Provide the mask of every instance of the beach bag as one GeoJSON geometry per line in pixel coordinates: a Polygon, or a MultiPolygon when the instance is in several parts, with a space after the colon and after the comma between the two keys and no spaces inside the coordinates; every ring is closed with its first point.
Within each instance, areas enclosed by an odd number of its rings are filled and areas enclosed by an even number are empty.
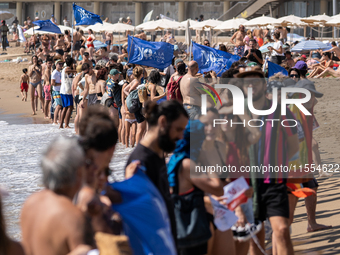
{"type": "Polygon", "coordinates": [[[101,99],[101,100],[100,104],[104,106],[105,106],[106,101],[109,99],[107,92],[105,92],[101,99]]]}
{"type": "Polygon", "coordinates": [[[113,94],[114,98],[114,102],[116,103],[117,107],[121,107],[122,105],[121,97],[122,85],[118,84],[115,84],[112,89],[113,94]]]}
{"type": "Polygon", "coordinates": [[[180,91],[180,82],[183,77],[184,76],[180,76],[176,81],[172,77],[170,81],[167,85],[167,100],[177,100],[181,102],[183,101],[183,99],[182,95],[180,91]]]}
{"type": "Polygon", "coordinates": [[[72,95],[72,90],[73,78],[68,76],[64,70],[64,76],[65,74],[64,78],[65,90],[65,94],[70,95],[72,95]]]}
{"type": "Polygon", "coordinates": [[[136,90],[131,91],[129,95],[127,96],[126,100],[126,104],[128,109],[130,113],[134,113],[138,112],[141,108],[142,106],[140,101],[139,100],[138,89],[134,89],[136,90]]]}
{"type": "Polygon", "coordinates": [[[194,191],[183,195],[179,195],[174,193],[171,195],[174,203],[174,207],[176,223],[177,231],[177,243],[179,249],[183,249],[198,246],[207,242],[211,237],[211,233],[208,220],[204,202],[203,198],[204,192],[194,187],[194,191]]]}

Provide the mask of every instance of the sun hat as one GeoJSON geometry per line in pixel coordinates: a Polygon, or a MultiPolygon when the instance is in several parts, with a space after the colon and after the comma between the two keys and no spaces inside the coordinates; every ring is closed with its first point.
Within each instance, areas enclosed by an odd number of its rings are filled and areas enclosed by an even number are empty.
{"type": "Polygon", "coordinates": [[[57,65],[59,63],[63,63],[65,62],[60,59],[59,59],[55,61],[55,65],[57,65]]]}

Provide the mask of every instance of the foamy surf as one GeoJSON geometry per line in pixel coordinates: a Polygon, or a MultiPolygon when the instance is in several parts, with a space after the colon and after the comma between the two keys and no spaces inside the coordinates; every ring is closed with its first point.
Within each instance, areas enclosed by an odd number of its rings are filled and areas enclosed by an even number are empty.
{"type": "MultiPolygon", "coordinates": [[[[40,162],[42,153],[47,147],[52,140],[59,136],[71,136],[75,135],[74,129],[58,129],[58,126],[53,126],[49,124],[10,125],[5,121],[0,121],[0,185],[5,187],[9,193],[9,196],[5,197],[3,201],[5,210],[5,215],[7,226],[7,232],[9,236],[17,240],[21,239],[20,223],[19,221],[21,208],[27,197],[33,193],[42,189],[40,162]]],[[[133,149],[124,147],[120,144],[117,144],[114,156],[110,166],[113,172],[109,179],[111,181],[120,181],[124,179],[123,171],[128,157],[133,149]]]]}

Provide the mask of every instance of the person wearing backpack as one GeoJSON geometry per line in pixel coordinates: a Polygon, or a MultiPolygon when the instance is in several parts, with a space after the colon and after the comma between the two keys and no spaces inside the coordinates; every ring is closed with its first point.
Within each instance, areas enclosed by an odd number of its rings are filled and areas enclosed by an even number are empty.
{"type": "MultiPolygon", "coordinates": [[[[138,93],[137,88],[141,83],[144,73],[144,69],[140,66],[136,66],[133,70],[133,74],[134,80],[133,80],[127,85],[125,87],[123,91],[126,96],[129,96],[130,93],[137,94],[135,98],[137,101],[137,98],[140,105],[140,109],[134,112],[135,118],[137,122],[137,126],[136,143],[138,144],[139,142],[142,138],[144,134],[146,129],[146,125],[145,118],[141,113],[142,107],[141,103],[139,102],[138,93]]],[[[129,99],[127,97],[126,103],[129,99]]],[[[131,109],[128,110],[131,111],[131,109]]]]}
{"type": "MultiPolygon", "coordinates": [[[[111,69],[109,75],[109,79],[107,83],[106,84],[106,92],[108,96],[108,98],[105,102],[105,106],[109,108],[110,114],[111,116],[115,121],[119,123],[118,126],[118,134],[122,133],[121,132],[122,125],[124,125],[124,123],[122,123],[122,117],[120,111],[122,105],[121,98],[121,94],[122,86],[118,83],[121,72],[120,72],[116,69],[111,69]],[[119,118],[118,122],[117,120],[117,115],[119,118]]],[[[119,135],[119,140],[121,143],[121,138],[119,135]]]]}
{"type": "Polygon", "coordinates": [[[177,100],[182,103],[183,101],[183,99],[180,88],[180,83],[182,79],[185,74],[186,67],[184,63],[185,62],[179,62],[176,66],[177,72],[171,77],[166,89],[167,100],[171,100],[172,99],[177,100]]]}
{"type": "MultiPolygon", "coordinates": [[[[183,98],[183,105],[187,112],[191,120],[195,119],[201,115],[201,95],[207,93],[201,89],[204,88],[204,84],[200,83],[196,75],[199,71],[199,67],[196,61],[190,61],[188,65],[188,73],[182,78],[181,82],[180,91],[183,98]]],[[[216,83],[217,74],[213,71],[210,72],[212,79],[212,83],[216,83]]],[[[212,98],[207,97],[207,107],[213,106],[212,98]]]]}

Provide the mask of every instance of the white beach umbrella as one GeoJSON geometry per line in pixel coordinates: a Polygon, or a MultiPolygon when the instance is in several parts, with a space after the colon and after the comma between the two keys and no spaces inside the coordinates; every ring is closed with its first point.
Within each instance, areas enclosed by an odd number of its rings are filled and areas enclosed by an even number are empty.
{"type": "Polygon", "coordinates": [[[131,25],[122,23],[116,23],[114,24],[108,25],[108,27],[107,31],[114,32],[122,33],[126,31],[134,31],[135,27],[131,25]]]}
{"type": "Polygon", "coordinates": [[[63,34],[64,33],[65,33],[66,30],[70,31],[71,33],[72,27],[65,26],[61,25],[58,25],[58,26],[63,34]]]}
{"type": "Polygon", "coordinates": [[[332,16],[330,20],[325,23],[327,25],[335,26],[339,26],[340,24],[340,14],[332,16]]]}
{"type": "Polygon", "coordinates": [[[99,23],[94,24],[96,25],[91,25],[86,28],[86,30],[92,29],[91,30],[94,32],[98,32],[107,31],[107,28],[108,30],[111,24],[112,26],[112,24],[107,22],[103,22],[103,24],[99,23]]]}
{"type": "Polygon", "coordinates": [[[11,13],[12,12],[4,11],[0,11],[0,20],[6,20],[11,18],[15,15],[11,13]]]}
{"type": "Polygon", "coordinates": [[[190,27],[191,29],[198,30],[208,29],[213,28],[219,25],[224,22],[218,20],[211,19],[207,20],[204,21],[200,22],[199,22],[190,27]]]}
{"type": "Polygon", "coordinates": [[[289,16],[285,16],[278,19],[278,23],[288,25],[298,26],[302,26],[306,25],[306,23],[300,20],[303,18],[293,15],[287,15],[289,16]]]}
{"type": "Polygon", "coordinates": [[[270,17],[264,16],[263,14],[263,16],[252,19],[243,24],[244,26],[251,27],[257,26],[261,27],[277,23],[277,19],[270,17]]]}
{"type": "Polygon", "coordinates": [[[229,30],[238,29],[240,25],[241,25],[249,21],[243,18],[234,18],[223,22],[219,25],[214,28],[214,30],[228,31],[229,30]]]}
{"type": "Polygon", "coordinates": [[[146,22],[141,24],[137,26],[136,25],[136,30],[143,30],[144,27],[149,25],[153,23],[155,21],[153,20],[146,22]]]}
{"type": "Polygon", "coordinates": [[[140,29],[147,31],[163,30],[168,29],[182,29],[186,27],[180,23],[180,22],[168,20],[169,19],[161,19],[154,21],[150,21],[139,25],[135,28],[140,29]]]}
{"type": "Polygon", "coordinates": [[[187,20],[180,22],[183,26],[186,26],[188,21],[189,21],[189,26],[192,26],[200,22],[191,19],[187,19],[187,20]]]}
{"type": "Polygon", "coordinates": [[[302,22],[311,23],[320,22],[324,23],[331,20],[332,18],[330,16],[323,14],[321,15],[319,15],[311,16],[307,18],[302,18],[301,20],[302,22]]]}

